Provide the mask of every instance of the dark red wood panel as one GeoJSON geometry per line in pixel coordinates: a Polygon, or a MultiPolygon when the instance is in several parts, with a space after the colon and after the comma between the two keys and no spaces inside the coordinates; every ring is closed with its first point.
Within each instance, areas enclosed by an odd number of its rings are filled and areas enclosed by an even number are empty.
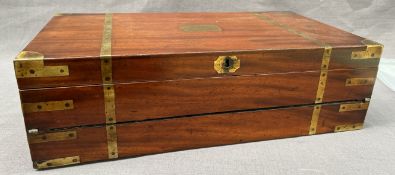
{"type": "MultiPolygon", "coordinates": [[[[190,117],[140,122],[117,124],[117,145],[120,158],[138,156],[182,150],[258,141],[308,135],[313,106],[305,106],[303,107],[298,107],[278,109],[209,115],[190,117]]],[[[44,142],[45,143],[31,143],[30,148],[33,161],[42,161],[64,157],[75,156],[80,156],[81,162],[82,163],[108,159],[108,155],[106,135],[106,128],[102,126],[97,127],[86,127],[71,129],[77,131],[77,138],[73,140],[44,142]]],[[[317,134],[334,132],[335,126],[347,124],[353,124],[363,122],[366,110],[347,112],[338,112],[339,108],[339,104],[323,105],[318,124],[318,130],[317,134]]]]}
{"type": "Polygon", "coordinates": [[[332,132],[334,131],[336,126],[341,125],[350,125],[360,123],[364,123],[364,121],[366,114],[367,110],[357,110],[353,111],[339,112],[340,105],[325,105],[327,106],[323,106],[320,113],[320,117],[318,121],[317,128],[317,133],[325,133],[332,132]]]}
{"type": "Polygon", "coordinates": [[[24,112],[24,118],[27,131],[28,129],[40,129],[59,128],[92,124],[98,124],[105,123],[103,95],[103,90],[101,86],[86,86],[84,87],[73,87],[59,88],[43,89],[20,91],[21,101],[23,103],[32,103],[54,101],[73,100],[74,108],[67,110],[45,111],[28,113],[24,112]]]}
{"type": "MultiPolygon", "coordinates": [[[[234,76],[203,79],[190,79],[170,81],[121,84],[115,85],[115,101],[117,121],[129,121],[140,120],[207,113],[241,110],[313,103],[317,90],[319,72],[242,76],[234,76]]],[[[102,86],[81,86],[79,87],[51,88],[21,91],[21,97],[22,103],[28,103],[67,100],[74,100],[74,109],[70,110],[24,113],[25,120],[27,129],[38,128],[43,129],[69,127],[79,125],[87,125],[105,123],[102,86]]],[[[375,77],[377,69],[356,69],[354,70],[343,70],[329,71],[324,97],[324,102],[351,100],[362,100],[371,96],[373,85],[346,86],[347,78],[375,77]]]]}
{"type": "Polygon", "coordinates": [[[59,141],[54,141],[38,143],[33,143],[29,144],[32,160],[33,161],[43,161],[60,158],[76,156],[80,156],[80,162],[87,162],[100,160],[104,160],[108,159],[107,146],[107,142],[106,127],[92,127],[84,128],[76,128],[69,131],[77,131],[76,139],[59,141]]]}

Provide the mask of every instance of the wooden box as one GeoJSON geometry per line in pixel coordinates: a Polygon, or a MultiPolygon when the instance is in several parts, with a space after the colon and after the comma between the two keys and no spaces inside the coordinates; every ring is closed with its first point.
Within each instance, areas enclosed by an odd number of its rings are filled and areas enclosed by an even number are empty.
{"type": "Polygon", "coordinates": [[[360,129],[363,124],[371,95],[383,46],[377,43],[299,15],[291,12],[273,12],[251,13],[147,13],[125,14],[62,14],[55,16],[15,59],[14,63],[32,160],[35,168],[42,169],[74,164],[213,146],[360,129]]]}

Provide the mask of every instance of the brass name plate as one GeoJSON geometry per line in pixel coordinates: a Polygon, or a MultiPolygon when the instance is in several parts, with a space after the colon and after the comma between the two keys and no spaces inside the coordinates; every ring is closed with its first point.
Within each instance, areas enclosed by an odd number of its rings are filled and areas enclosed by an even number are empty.
{"type": "Polygon", "coordinates": [[[69,157],[60,158],[49,160],[44,161],[36,162],[33,163],[34,168],[39,169],[43,169],[56,167],[69,165],[76,164],[80,163],[80,157],[78,156],[73,156],[69,157]]]}
{"type": "Polygon", "coordinates": [[[368,85],[373,85],[375,82],[375,78],[348,78],[346,81],[345,87],[346,86],[353,86],[368,85]]]}
{"type": "Polygon", "coordinates": [[[355,123],[357,124],[344,125],[340,125],[336,126],[334,132],[340,132],[347,131],[358,130],[363,128],[363,123],[355,123]]]}
{"type": "Polygon", "coordinates": [[[18,54],[18,55],[14,61],[14,65],[15,73],[17,78],[22,78],[43,77],[69,76],[69,71],[68,66],[45,66],[44,63],[44,55],[41,54],[37,52],[29,51],[22,51],[22,52],[18,54]]]}
{"type": "Polygon", "coordinates": [[[77,132],[75,131],[66,131],[64,132],[58,132],[39,134],[28,134],[28,140],[29,144],[42,143],[46,142],[59,141],[76,139],[77,137],[77,132]]]}
{"type": "Polygon", "coordinates": [[[218,25],[214,24],[185,24],[180,26],[180,30],[186,32],[221,32],[222,30],[218,25]]]}
{"type": "Polygon", "coordinates": [[[26,113],[40,112],[47,111],[48,111],[69,110],[74,108],[73,100],[66,100],[62,101],[49,101],[45,102],[29,103],[22,103],[23,112],[26,113]]]}
{"type": "Polygon", "coordinates": [[[367,110],[369,106],[369,102],[361,102],[359,103],[354,103],[346,104],[342,104],[340,105],[339,112],[355,111],[360,110],[367,110]]]}

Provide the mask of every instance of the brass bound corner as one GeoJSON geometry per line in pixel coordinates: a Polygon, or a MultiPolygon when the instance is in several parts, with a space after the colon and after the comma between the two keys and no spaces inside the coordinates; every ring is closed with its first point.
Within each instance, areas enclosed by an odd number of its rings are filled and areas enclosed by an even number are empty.
{"type": "Polygon", "coordinates": [[[14,65],[15,73],[17,78],[22,78],[43,77],[69,76],[69,71],[68,66],[64,65],[60,66],[45,66],[44,63],[44,55],[41,54],[37,52],[29,51],[22,51],[22,52],[18,54],[14,61],[14,65]]]}
{"type": "Polygon", "coordinates": [[[380,44],[372,41],[370,40],[366,40],[366,39],[361,42],[366,45],[366,50],[364,51],[358,51],[352,52],[351,57],[351,59],[379,59],[381,56],[383,48],[383,45],[380,44]]]}

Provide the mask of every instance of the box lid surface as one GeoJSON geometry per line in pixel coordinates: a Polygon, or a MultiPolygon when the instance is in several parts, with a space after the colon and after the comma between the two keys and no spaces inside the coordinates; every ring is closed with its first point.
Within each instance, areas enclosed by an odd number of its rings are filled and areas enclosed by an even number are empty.
{"type": "Polygon", "coordinates": [[[224,76],[229,75],[262,74],[314,71],[320,71],[322,57],[325,47],[335,48],[332,52],[333,57],[329,69],[337,69],[367,67],[377,67],[378,59],[361,62],[352,61],[350,58],[353,52],[366,50],[368,44],[374,43],[363,38],[290,12],[267,12],[263,13],[153,13],[105,14],[67,14],[55,16],[29,44],[15,61],[15,67],[20,89],[67,86],[88,85],[99,85],[105,83],[103,74],[103,58],[109,59],[111,66],[104,69],[110,69],[112,74],[108,83],[126,83],[142,81],[153,81],[224,76]],[[223,70],[224,64],[229,64],[229,60],[233,67],[223,70]],[[43,61],[34,63],[28,62],[38,58],[43,61]],[[220,70],[216,69],[215,64],[220,65],[220,70]]]}

